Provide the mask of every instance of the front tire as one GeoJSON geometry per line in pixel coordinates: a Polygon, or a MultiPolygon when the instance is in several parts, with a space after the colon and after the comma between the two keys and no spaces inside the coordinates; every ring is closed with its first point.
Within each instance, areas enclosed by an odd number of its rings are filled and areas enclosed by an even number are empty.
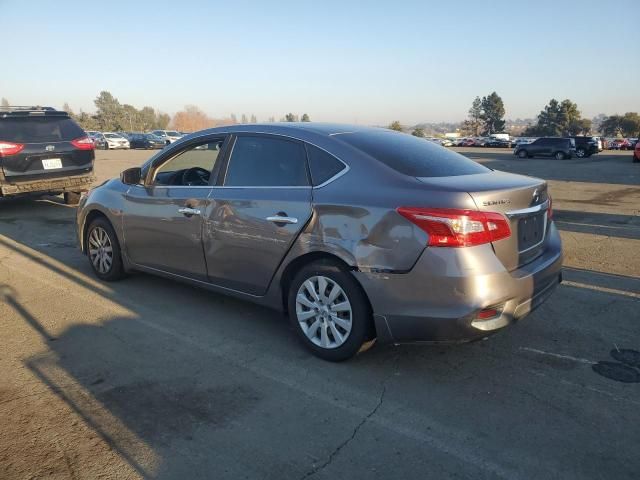
{"type": "Polygon", "coordinates": [[[322,261],[311,263],[305,266],[295,275],[288,289],[288,311],[291,324],[303,344],[315,355],[325,360],[336,362],[347,360],[357,354],[363,344],[375,336],[370,306],[363,290],[351,273],[337,262],[322,261]]]}
{"type": "Polygon", "coordinates": [[[576,156],[579,158],[584,158],[586,154],[585,150],[581,148],[576,150],[576,156]]]}
{"type": "Polygon", "coordinates": [[[524,150],[520,150],[518,153],[518,157],[522,159],[524,159],[528,158],[528,155],[526,151],[524,150]]]}
{"type": "Polygon", "coordinates": [[[107,219],[103,217],[99,217],[92,221],[87,231],[85,250],[90,262],[92,268],[97,277],[105,281],[115,281],[119,280],[125,276],[119,243],[113,227],[107,219]]]}

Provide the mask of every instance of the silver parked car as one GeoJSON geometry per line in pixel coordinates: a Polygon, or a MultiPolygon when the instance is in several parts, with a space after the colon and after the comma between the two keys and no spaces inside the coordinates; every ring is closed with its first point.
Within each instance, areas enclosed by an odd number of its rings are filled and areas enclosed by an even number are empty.
{"type": "Polygon", "coordinates": [[[548,297],[561,280],[561,240],[552,220],[551,200],[544,180],[491,170],[456,153],[413,136],[384,129],[309,123],[230,126],[210,129],[185,136],[150,158],[141,168],[132,168],[88,193],[80,202],[77,218],[80,244],[99,279],[116,280],[133,270],[165,276],[283,310],[304,344],[320,357],[334,361],[347,359],[377,340],[381,342],[461,342],[482,338],[524,317],[548,297]]]}

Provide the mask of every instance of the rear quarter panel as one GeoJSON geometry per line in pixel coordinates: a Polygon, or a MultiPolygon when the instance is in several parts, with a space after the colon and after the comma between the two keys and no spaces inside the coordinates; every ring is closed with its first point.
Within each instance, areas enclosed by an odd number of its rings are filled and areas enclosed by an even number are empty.
{"type": "Polygon", "coordinates": [[[295,252],[325,251],[337,255],[350,265],[361,270],[407,272],[413,267],[427,244],[427,234],[397,213],[396,208],[403,206],[423,206],[457,208],[475,208],[473,201],[466,192],[449,192],[444,189],[429,189],[415,178],[403,175],[379,162],[364,156],[356,159],[353,154],[344,160],[351,167],[348,172],[325,186],[313,189],[313,216],[293,247],[295,252]]]}

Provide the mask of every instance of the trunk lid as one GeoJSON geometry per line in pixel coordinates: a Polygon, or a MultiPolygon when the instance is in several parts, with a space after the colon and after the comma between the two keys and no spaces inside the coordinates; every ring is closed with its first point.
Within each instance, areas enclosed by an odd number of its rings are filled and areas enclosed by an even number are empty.
{"type": "Polygon", "coordinates": [[[541,179],[497,171],[488,173],[449,177],[438,177],[434,178],[420,177],[420,181],[435,189],[443,189],[469,193],[478,210],[504,214],[509,221],[511,232],[509,237],[492,243],[496,255],[509,272],[537,258],[543,251],[549,221],[547,217],[548,191],[546,182],[541,179]]]}

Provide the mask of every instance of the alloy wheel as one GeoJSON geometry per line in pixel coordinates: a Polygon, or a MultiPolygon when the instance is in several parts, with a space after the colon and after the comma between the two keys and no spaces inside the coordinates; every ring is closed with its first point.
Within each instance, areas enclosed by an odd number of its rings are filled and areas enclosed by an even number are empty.
{"type": "Polygon", "coordinates": [[[90,233],[88,238],[89,250],[89,257],[95,269],[102,274],[107,274],[111,269],[113,262],[113,245],[106,231],[101,227],[95,227],[90,233]]]}
{"type": "Polygon", "coordinates": [[[301,329],[310,341],[321,348],[330,349],[336,348],[344,344],[351,332],[353,315],[351,304],[345,292],[340,285],[330,278],[323,276],[312,276],[301,284],[297,292],[295,303],[297,320],[301,329]]]}

